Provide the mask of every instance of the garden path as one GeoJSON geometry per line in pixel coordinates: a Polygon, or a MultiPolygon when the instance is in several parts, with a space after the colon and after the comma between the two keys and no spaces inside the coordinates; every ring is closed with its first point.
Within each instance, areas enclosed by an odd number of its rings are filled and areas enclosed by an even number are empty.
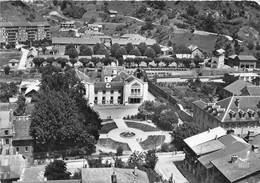
{"type": "MultiPolygon", "coordinates": [[[[121,141],[124,140],[126,144],[127,142],[132,152],[133,150],[133,152],[136,151],[143,152],[143,149],[139,143],[140,142],[137,142],[136,138],[128,139],[124,139],[120,137],[117,136],[117,140],[121,141]]],[[[125,131],[127,131],[129,127],[128,127],[123,119],[114,119],[114,121],[118,127],[118,129],[123,130],[122,132],[125,131]]],[[[135,133],[137,133],[136,131],[140,131],[138,130],[135,131],[135,133]]],[[[111,132],[110,134],[112,135],[111,132]]],[[[133,131],[132,129],[131,131],[133,131]]]]}

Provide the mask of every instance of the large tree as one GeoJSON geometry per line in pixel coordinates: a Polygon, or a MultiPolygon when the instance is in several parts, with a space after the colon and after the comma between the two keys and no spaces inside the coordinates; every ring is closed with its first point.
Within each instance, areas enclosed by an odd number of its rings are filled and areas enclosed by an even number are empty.
{"type": "Polygon", "coordinates": [[[125,45],[125,49],[128,55],[130,53],[133,48],[134,48],[132,43],[130,42],[125,45]]]}
{"type": "Polygon", "coordinates": [[[66,180],[70,179],[70,175],[71,173],[67,171],[66,163],[64,161],[60,160],[54,160],[54,161],[48,164],[45,168],[44,176],[48,179],[46,180],[66,180]]]}
{"type": "Polygon", "coordinates": [[[101,48],[101,44],[100,43],[96,43],[93,47],[93,52],[94,54],[98,54],[98,50],[101,48]]]}
{"type": "Polygon", "coordinates": [[[185,122],[174,129],[172,135],[174,140],[173,141],[175,145],[176,145],[178,149],[183,149],[181,148],[185,147],[185,144],[183,140],[187,138],[197,134],[201,132],[201,130],[197,125],[192,122],[185,122]]]}
{"type": "Polygon", "coordinates": [[[138,48],[135,48],[131,50],[129,54],[130,55],[141,56],[141,53],[138,48]]]}
{"type": "Polygon", "coordinates": [[[114,45],[113,43],[110,50],[111,56],[115,56],[116,51],[120,48],[120,45],[118,43],[114,43],[114,45]]]}
{"type": "Polygon", "coordinates": [[[69,48],[67,52],[69,56],[69,58],[75,59],[74,58],[78,57],[78,53],[76,49],[77,48],[69,48]]]}
{"type": "Polygon", "coordinates": [[[144,54],[147,49],[147,46],[145,42],[141,42],[138,46],[139,52],[140,50],[141,55],[145,55],[144,54]]]}
{"type": "Polygon", "coordinates": [[[3,102],[9,102],[9,98],[10,98],[17,94],[18,92],[18,88],[17,83],[12,82],[10,83],[2,82],[4,83],[0,83],[0,101],[3,102]]]}
{"type": "Polygon", "coordinates": [[[79,55],[84,56],[91,56],[93,54],[92,50],[89,46],[85,45],[81,45],[80,47],[80,51],[79,55]]]}
{"type": "Polygon", "coordinates": [[[42,58],[36,57],[37,58],[33,58],[32,62],[38,67],[40,67],[43,63],[45,60],[46,59],[42,58]]]}
{"type": "Polygon", "coordinates": [[[118,58],[122,58],[124,56],[122,55],[127,55],[127,53],[125,49],[125,48],[122,47],[122,48],[117,49],[115,53],[115,56],[118,60],[118,58]]]}
{"type": "Polygon", "coordinates": [[[161,112],[158,123],[156,124],[160,127],[166,130],[168,130],[173,129],[176,125],[177,127],[178,121],[178,117],[173,110],[165,110],[161,112]]]}
{"type": "Polygon", "coordinates": [[[148,58],[152,58],[156,57],[156,54],[153,48],[149,48],[144,52],[144,56],[147,56],[148,58]]]}
{"type": "Polygon", "coordinates": [[[161,48],[159,44],[157,43],[156,43],[151,46],[155,52],[156,54],[157,55],[161,53],[161,48]]]}
{"type": "Polygon", "coordinates": [[[154,169],[158,161],[158,156],[155,154],[155,150],[149,150],[145,155],[145,166],[149,168],[154,169]]]}

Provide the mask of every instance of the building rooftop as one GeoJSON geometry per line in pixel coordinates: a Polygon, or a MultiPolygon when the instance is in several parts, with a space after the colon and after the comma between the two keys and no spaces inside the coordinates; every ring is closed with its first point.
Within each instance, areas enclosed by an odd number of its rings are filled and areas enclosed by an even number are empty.
{"type": "Polygon", "coordinates": [[[90,78],[85,74],[77,69],[75,69],[76,77],[77,77],[81,80],[87,82],[91,82],[90,78]]]}
{"type": "Polygon", "coordinates": [[[244,92],[248,95],[253,96],[260,96],[260,86],[250,85],[252,86],[246,86],[245,91],[247,92],[244,92]]]}
{"type": "Polygon", "coordinates": [[[216,139],[217,140],[212,140],[198,145],[196,146],[191,147],[191,148],[196,154],[197,155],[201,155],[213,152],[224,148],[225,146],[225,145],[216,139]]]}
{"type": "Polygon", "coordinates": [[[120,82],[120,81],[118,82],[108,82],[110,83],[106,82],[95,82],[94,84],[95,90],[98,89],[96,90],[101,89],[99,90],[107,88],[114,89],[122,89],[124,84],[122,83],[124,82],[120,82]]]}
{"type": "Polygon", "coordinates": [[[32,139],[32,135],[31,137],[29,134],[31,122],[30,118],[28,117],[30,116],[24,116],[26,117],[21,117],[17,118],[13,121],[14,125],[15,136],[12,138],[15,140],[28,140],[32,139]]]}
{"type": "Polygon", "coordinates": [[[259,121],[260,117],[260,96],[234,96],[222,100],[215,103],[206,103],[201,100],[194,102],[194,105],[206,111],[215,118],[222,122],[231,122],[235,121],[237,122],[242,121],[240,122],[249,121],[259,121]]]}
{"type": "Polygon", "coordinates": [[[190,147],[191,147],[198,146],[196,145],[202,144],[211,140],[213,140],[222,136],[226,135],[226,130],[221,127],[218,127],[211,129],[207,131],[201,133],[185,139],[184,138],[184,142],[190,147]]]}
{"type": "Polygon", "coordinates": [[[46,22],[0,22],[0,27],[20,27],[35,26],[51,26],[46,22]]]}
{"type": "Polygon", "coordinates": [[[148,177],[146,173],[140,170],[136,169],[134,174],[134,169],[113,168],[112,168],[84,168],[86,169],[82,169],[82,183],[107,183],[111,182],[111,176],[114,172],[115,174],[117,179],[117,183],[129,183],[134,181],[142,183],[149,183],[149,181],[148,177]]]}
{"type": "Polygon", "coordinates": [[[246,149],[245,149],[241,151],[234,152],[234,154],[230,154],[224,157],[211,161],[211,162],[230,182],[234,182],[254,173],[260,171],[260,160],[253,151],[246,149]],[[238,157],[236,161],[232,163],[231,161],[231,157],[232,155],[236,155],[238,157]]]}
{"type": "Polygon", "coordinates": [[[97,43],[100,43],[100,39],[98,38],[78,38],[62,37],[52,37],[52,44],[73,44],[80,45],[78,44],[94,45],[97,43]]]}
{"type": "Polygon", "coordinates": [[[253,85],[252,84],[247,82],[243,80],[238,79],[238,80],[235,81],[224,88],[224,90],[225,90],[235,95],[240,96],[242,94],[241,90],[247,86],[253,85]]]}
{"type": "Polygon", "coordinates": [[[10,122],[10,113],[9,109],[8,111],[4,110],[6,111],[0,111],[0,128],[2,129],[7,128],[11,128],[12,126],[12,124],[10,122]]]}
{"type": "Polygon", "coordinates": [[[252,55],[238,55],[237,58],[241,61],[259,61],[252,55]]]}

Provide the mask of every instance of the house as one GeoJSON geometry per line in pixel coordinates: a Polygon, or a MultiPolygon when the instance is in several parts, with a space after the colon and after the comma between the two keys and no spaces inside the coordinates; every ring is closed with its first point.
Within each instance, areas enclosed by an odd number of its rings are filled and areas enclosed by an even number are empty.
{"type": "Polygon", "coordinates": [[[19,61],[16,59],[10,59],[12,60],[8,61],[8,66],[12,69],[18,68],[19,61]]]}
{"type": "Polygon", "coordinates": [[[205,58],[205,54],[204,53],[198,46],[194,45],[190,45],[189,47],[188,45],[188,49],[192,50],[191,51],[192,58],[198,57],[199,58],[204,59],[205,58]]]}
{"type": "Polygon", "coordinates": [[[175,54],[175,57],[179,59],[192,59],[192,54],[175,54]]]}
{"type": "Polygon", "coordinates": [[[235,77],[239,76],[239,79],[242,80],[246,81],[251,83],[255,78],[259,77],[259,74],[251,72],[247,72],[243,73],[230,73],[230,75],[234,75],[235,77]]]}
{"type": "Polygon", "coordinates": [[[254,130],[256,133],[260,133],[260,122],[259,124],[260,116],[260,96],[232,96],[219,101],[215,103],[207,103],[201,100],[193,102],[193,121],[204,130],[215,127],[220,126],[227,130],[234,130],[234,134],[242,136],[250,130],[254,130]]]}
{"type": "Polygon", "coordinates": [[[250,85],[248,86],[247,86],[241,90],[243,96],[260,96],[260,86],[250,85]]]}
{"type": "Polygon", "coordinates": [[[32,158],[33,150],[33,140],[32,136],[29,135],[31,121],[30,116],[16,116],[13,122],[14,126],[14,129],[12,141],[12,145],[14,149],[14,153],[16,154],[20,154],[27,158],[32,158]]]}
{"type": "Polygon", "coordinates": [[[211,68],[220,68],[224,66],[225,50],[223,49],[220,49],[213,51],[211,61],[211,68]]]}
{"type": "Polygon", "coordinates": [[[100,24],[87,24],[87,26],[89,29],[90,30],[96,31],[97,32],[101,32],[102,30],[102,25],[100,24]]]}
{"type": "Polygon", "coordinates": [[[123,67],[117,66],[103,66],[100,74],[102,78],[90,78],[84,73],[76,69],[76,76],[81,79],[85,86],[86,94],[85,96],[91,106],[96,104],[100,105],[116,105],[123,104],[125,105],[131,103],[141,103],[147,99],[148,89],[148,84],[147,82],[137,78],[136,77],[125,72],[123,67]]]}
{"type": "Polygon", "coordinates": [[[109,10],[108,13],[109,13],[109,17],[112,18],[116,17],[118,13],[118,12],[113,10],[109,10]]]}
{"type": "Polygon", "coordinates": [[[258,155],[258,146],[252,146],[245,141],[243,139],[231,134],[225,134],[225,130],[221,127],[217,127],[194,136],[188,138],[184,140],[186,147],[184,150],[185,154],[184,166],[191,172],[194,174],[198,182],[209,183],[231,183],[254,182],[259,177],[260,167],[258,155]]]}
{"type": "Polygon", "coordinates": [[[54,49],[57,49],[59,54],[64,55],[66,46],[70,44],[76,45],[75,46],[76,48],[79,53],[79,47],[84,44],[90,46],[91,48],[97,43],[101,43],[100,39],[98,38],[79,38],[61,37],[52,37],[52,43],[54,47],[54,49]]]}
{"type": "Polygon", "coordinates": [[[239,68],[249,69],[253,70],[251,69],[255,69],[258,62],[258,60],[252,55],[237,55],[234,60],[236,64],[236,66],[237,64],[239,68]]]}
{"type": "Polygon", "coordinates": [[[112,38],[112,44],[117,43],[121,46],[125,46],[128,43],[132,43],[134,47],[136,47],[141,43],[143,42],[146,43],[147,46],[151,46],[156,43],[156,40],[154,39],[146,38],[138,34],[127,34],[123,35],[119,38],[112,38]]]}
{"type": "Polygon", "coordinates": [[[61,22],[60,27],[60,28],[67,29],[71,29],[75,28],[75,24],[74,21],[64,21],[66,22],[61,22]]]}
{"type": "Polygon", "coordinates": [[[240,80],[239,79],[235,81],[224,88],[223,89],[221,92],[221,93],[224,99],[225,98],[233,96],[241,96],[242,94],[242,89],[243,89],[248,86],[251,86],[252,84],[242,80],[240,80]]]}
{"type": "Polygon", "coordinates": [[[147,175],[145,172],[138,169],[137,168],[133,169],[116,168],[112,167],[107,167],[109,168],[85,168],[81,169],[82,173],[82,183],[128,183],[132,182],[149,183],[149,180],[147,175]]]}

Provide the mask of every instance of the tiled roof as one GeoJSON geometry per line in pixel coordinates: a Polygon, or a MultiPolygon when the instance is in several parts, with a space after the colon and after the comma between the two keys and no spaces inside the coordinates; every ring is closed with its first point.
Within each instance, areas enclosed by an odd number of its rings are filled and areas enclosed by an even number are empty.
{"type": "Polygon", "coordinates": [[[257,61],[257,59],[252,55],[239,55],[237,56],[240,61],[257,61]]]}
{"type": "Polygon", "coordinates": [[[223,158],[224,157],[229,155],[233,155],[238,152],[239,152],[248,148],[248,146],[246,144],[236,141],[233,143],[228,145],[224,148],[218,151],[210,153],[211,154],[205,155],[203,156],[198,158],[198,160],[205,168],[209,168],[213,166],[210,163],[211,161],[223,158]]]}
{"type": "Polygon", "coordinates": [[[238,80],[235,81],[224,88],[224,90],[225,90],[235,95],[240,96],[242,94],[241,90],[247,86],[253,85],[252,84],[247,82],[243,80],[238,79],[238,80]]]}
{"type": "Polygon", "coordinates": [[[19,140],[32,139],[32,138],[29,134],[29,133],[31,122],[30,118],[26,118],[29,119],[27,121],[25,117],[24,119],[23,117],[23,120],[17,120],[19,119],[14,120],[14,123],[15,135],[13,139],[15,140],[19,140]]]}
{"type": "Polygon", "coordinates": [[[128,38],[112,38],[112,44],[117,43],[122,46],[126,45],[127,43],[131,43],[135,46],[137,46],[141,43],[143,42],[146,43],[147,46],[150,46],[154,44],[155,43],[157,42],[153,39],[141,37],[130,37],[128,38]]]}
{"type": "Polygon", "coordinates": [[[98,38],[77,38],[61,37],[52,37],[52,44],[74,44],[78,45],[82,44],[91,45],[95,45],[96,43],[100,43],[100,39],[98,38]]]}
{"type": "Polygon", "coordinates": [[[253,151],[246,149],[244,150],[235,152],[224,157],[211,161],[211,162],[230,182],[234,182],[254,173],[260,171],[260,161],[259,159],[253,151]],[[231,158],[232,155],[237,155],[238,159],[234,162],[232,163],[230,162],[231,158]]]}
{"type": "Polygon", "coordinates": [[[107,84],[109,84],[111,86],[110,89],[122,89],[123,87],[123,82],[109,82],[111,83],[103,82],[95,82],[94,84],[94,88],[97,89],[102,89],[106,88],[107,84]]]}
{"type": "Polygon", "coordinates": [[[46,22],[0,22],[0,27],[15,27],[20,26],[18,27],[33,26],[51,26],[46,22]]]}
{"type": "Polygon", "coordinates": [[[76,74],[76,78],[77,77],[81,80],[82,80],[86,82],[91,82],[90,78],[82,72],[77,69],[75,69],[76,74]]]}
{"type": "Polygon", "coordinates": [[[198,145],[201,144],[202,144],[211,140],[213,140],[222,136],[226,135],[226,130],[221,127],[218,127],[211,129],[207,131],[201,133],[188,138],[184,139],[184,141],[189,147],[193,147],[198,145]]]}
{"type": "Polygon", "coordinates": [[[19,63],[19,60],[15,59],[12,59],[7,62],[9,63],[19,63]]]}
{"type": "Polygon", "coordinates": [[[246,89],[250,96],[260,96],[260,86],[250,85],[252,86],[247,86],[246,89]]]}
{"type": "Polygon", "coordinates": [[[133,174],[134,170],[133,169],[113,168],[89,168],[85,169],[82,169],[82,183],[107,183],[111,182],[111,176],[113,173],[114,172],[116,176],[117,180],[118,183],[129,183],[134,181],[134,178],[136,178],[136,182],[145,183],[149,183],[149,181],[148,177],[146,173],[142,171],[137,169],[135,175],[133,174]]]}

